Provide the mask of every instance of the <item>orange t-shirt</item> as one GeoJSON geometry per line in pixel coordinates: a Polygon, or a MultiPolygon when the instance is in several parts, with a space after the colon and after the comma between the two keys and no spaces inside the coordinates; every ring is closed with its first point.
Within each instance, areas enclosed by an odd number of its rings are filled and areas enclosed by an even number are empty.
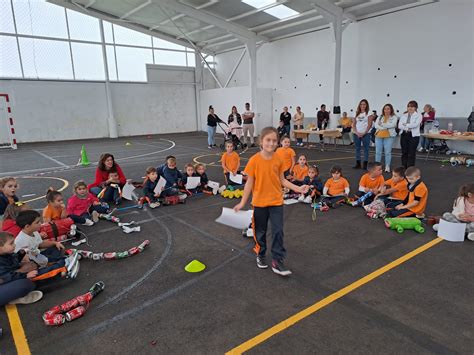
{"type": "Polygon", "coordinates": [[[295,151],[291,148],[290,147],[286,148],[282,147],[279,147],[275,152],[278,157],[283,161],[284,171],[286,171],[290,169],[293,162],[293,159],[296,155],[295,151]]]}
{"type": "Polygon", "coordinates": [[[403,179],[397,183],[393,182],[392,178],[385,182],[385,185],[387,185],[391,188],[393,188],[397,190],[397,191],[391,193],[390,197],[394,199],[400,200],[404,201],[408,194],[408,181],[405,179],[403,179]]]}
{"type": "Polygon", "coordinates": [[[307,165],[306,165],[303,167],[302,167],[298,164],[296,164],[293,169],[293,176],[295,180],[302,181],[307,175],[308,177],[308,171],[309,169],[307,165]]]}
{"type": "Polygon", "coordinates": [[[226,167],[226,169],[232,172],[238,170],[240,166],[240,158],[239,154],[234,151],[233,152],[229,154],[226,152],[224,152],[221,158],[222,165],[226,167]]]}
{"type": "Polygon", "coordinates": [[[62,209],[57,209],[53,207],[52,208],[49,204],[44,208],[43,213],[43,218],[48,218],[52,220],[57,220],[61,219],[61,217],[62,209]]]}
{"type": "Polygon", "coordinates": [[[325,185],[328,189],[327,193],[329,194],[327,195],[334,196],[341,195],[345,194],[345,189],[349,187],[349,183],[348,182],[344,177],[340,177],[337,181],[335,180],[331,177],[326,181],[325,185]]]}
{"type": "Polygon", "coordinates": [[[408,204],[412,203],[415,199],[419,201],[418,205],[409,209],[411,211],[417,215],[418,215],[422,214],[425,210],[427,204],[428,194],[428,190],[426,186],[423,182],[421,182],[412,190],[414,191],[409,191],[408,198],[408,204]]]}
{"type": "Polygon", "coordinates": [[[252,205],[256,207],[279,206],[283,204],[283,196],[282,187],[280,179],[281,174],[285,171],[283,167],[283,162],[274,153],[271,159],[267,160],[263,158],[260,152],[252,156],[249,160],[245,168],[245,173],[250,177],[254,177],[254,184],[252,190],[252,205]]]}
{"type": "Polygon", "coordinates": [[[374,189],[382,187],[384,184],[384,178],[381,174],[380,176],[373,179],[369,176],[369,173],[365,173],[361,178],[359,184],[359,186],[370,189],[374,189]]]}

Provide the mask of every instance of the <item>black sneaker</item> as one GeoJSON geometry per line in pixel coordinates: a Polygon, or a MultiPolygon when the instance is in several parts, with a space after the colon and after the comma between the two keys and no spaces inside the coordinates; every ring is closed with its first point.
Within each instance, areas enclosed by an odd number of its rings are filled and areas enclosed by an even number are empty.
{"type": "Polygon", "coordinates": [[[272,268],[273,272],[282,276],[288,276],[292,274],[292,272],[285,267],[283,263],[283,261],[279,261],[274,259],[272,261],[272,268]]]}
{"type": "Polygon", "coordinates": [[[268,264],[266,262],[265,256],[257,256],[256,260],[257,262],[257,267],[261,269],[265,269],[268,268],[268,264]]]}

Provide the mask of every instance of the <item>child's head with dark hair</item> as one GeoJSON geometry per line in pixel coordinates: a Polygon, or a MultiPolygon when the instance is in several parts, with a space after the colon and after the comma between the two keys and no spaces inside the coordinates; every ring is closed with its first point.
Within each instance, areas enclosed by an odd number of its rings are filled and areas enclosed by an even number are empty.
{"type": "Polygon", "coordinates": [[[379,176],[382,175],[383,171],[382,170],[382,164],[379,162],[369,162],[367,166],[368,173],[371,178],[374,178],[379,176]]]}
{"type": "Polygon", "coordinates": [[[20,228],[25,229],[25,227],[33,226],[37,224],[38,225],[38,229],[32,230],[34,231],[39,230],[40,222],[40,213],[34,210],[27,210],[25,211],[20,211],[16,219],[16,223],[20,228]]]}
{"type": "Polygon", "coordinates": [[[307,159],[305,155],[304,154],[300,154],[298,158],[298,164],[301,166],[305,166],[307,163],[307,159]]]}
{"type": "Polygon", "coordinates": [[[46,199],[48,203],[54,203],[57,199],[61,198],[62,200],[62,196],[61,192],[54,190],[54,188],[50,187],[47,192],[46,195],[46,199]]]}
{"type": "Polygon", "coordinates": [[[411,184],[413,184],[421,178],[421,172],[419,168],[413,166],[406,169],[405,174],[407,181],[411,184]]]}
{"type": "Polygon", "coordinates": [[[227,141],[225,144],[225,148],[227,153],[232,153],[234,149],[234,145],[232,141],[227,141]]]}
{"type": "Polygon", "coordinates": [[[146,169],[146,179],[148,179],[153,182],[157,180],[158,176],[156,167],[150,166],[146,169]]]}
{"type": "Polygon", "coordinates": [[[3,220],[8,220],[8,219],[12,220],[16,220],[17,217],[20,212],[29,209],[29,208],[26,204],[18,202],[16,202],[16,203],[8,205],[5,211],[3,216],[3,220]]]}
{"type": "Polygon", "coordinates": [[[205,165],[201,163],[197,163],[199,164],[195,164],[194,167],[195,171],[200,175],[204,174],[206,169],[205,165]]]}
{"type": "Polygon", "coordinates": [[[311,178],[313,178],[319,175],[319,168],[316,166],[310,166],[308,169],[308,176],[311,178]]]}
{"type": "Polygon", "coordinates": [[[333,165],[330,171],[331,175],[334,180],[338,180],[342,175],[342,168],[340,166],[336,165],[333,165]]]}
{"type": "Polygon", "coordinates": [[[119,181],[120,179],[119,174],[115,166],[108,171],[108,178],[114,181],[119,181]]]}
{"type": "Polygon", "coordinates": [[[463,185],[462,185],[459,191],[459,197],[471,198],[474,197],[474,183],[468,183],[463,185]]]}
{"type": "Polygon", "coordinates": [[[11,234],[7,232],[0,232],[0,255],[11,254],[13,254],[15,249],[14,236],[11,234]]]}
{"type": "Polygon", "coordinates": [[[290,147],[291,142],[289,136],[285,135],[284,135],[280,138],[280,142],[282,146],[283,147],[287,148],[290,147]]]}
{"type": "Polygon", "coordinates": [[[191,163],[187,163],[186,165],[185,163],[184,169],[184,173],[188,176],[190,177],[191,176],[194,174],[194,167],[191,163]]]}
{"type": "Polygon", "coordinates": [[[392,172],[392,179],[394,182],[398,182],[403,180],[405,177],[405,168],[403,167],[396,167],[398,168],[394,168],[392,172]]]}

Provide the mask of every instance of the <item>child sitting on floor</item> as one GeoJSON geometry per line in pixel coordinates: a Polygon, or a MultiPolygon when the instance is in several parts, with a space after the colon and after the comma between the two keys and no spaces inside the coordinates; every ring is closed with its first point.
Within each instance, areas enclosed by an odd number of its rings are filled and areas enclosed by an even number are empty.
{"type": "Polygon", "coordinates": [[[336,165],[331,168],[330,172],[332,177],[327,180],[324,186],[323,191],[323,196],[321,202],[332,208],[336,208],[342,205],[348,195],[350,191],[349,183],[342,175],[342,168],[336,165]]]}
{"type": "Polygon", "coordinates": [[[18,202],[18,198],[15,194],[18,187],[17,180],[13,177],[6,177],[1,179],[0,180],[0,220],[6,209],[8,205],[15,203],[13,202],[18,202]]]}
{"type": "Polygon", "coordinates": [[[363,175],[360,180],[359,184],[359,188],[357,193],[355,193],[355,197],[359,199],[363,198],[365,200],[360,202],[357,201],[352,204],[353,206],[370,204],[374,199],[376,195],[380,192],[384,185],[384,180],[382,166],[381,162],[370,162],[367,167],[368,172],[363,175]]]}
{"type": "Polygon", "coordinates": [[[221,161],[225,179],[226,185],[238,185],[230,179],[230,174],[236,175],[241,174],[240,170],[240,157],[238,153],[234,151],[234,147],[232,142],[226,142],[225,146],[226,152],[223,153],[221,157],[221,161]]]}
{"type": "Polygon", "coordinates": [[[11,234],[15,237],[21,232],[21,228],[16,224],[16,219],[21,210],[22,211],[29,209],[27,205],[23,203],[17,202],[10,205],[6,208],[3,219],[2,231],[7,232],[11,234]]]}
{"type": "Polygon", "coordinates": [[[408,187],[409,193],[405,200],[392,203],[394,209],[388,210],[388,215],[391,217],[414,217],[412,216],[420,217],[424,216],[424,212],[427,204],[428,196],[428,189],[421,179],[421,170],[415,167],[410,167],[405,171],[406,178],[409,184],[408,187]]]}
{"type": "Polygon", "coordinates": [[[201,177],[200,178],[200,183],[197,189],[198,192],[202,192],[206,194],[212,195],[213,194],[212,190],[208,185],[209,180],[206,173],[206,168],[204,164],[200,163],[199,163],[194,166],[195,170],[195,176],[201,177]]]}
{"type": "Polygon", "coordinates": [[[100,203],[98,198],[87,190],[87,186],[84,181],[80,180],[74,184],[73,192],[74,194],[68,199],[67,210],[68,215],[75,223],[79,223],[87,226],[91,226],[98,222],[100,215],[108,213],[108,205],[100,203]]]}
{"type": "Polygon", "coordinates": [[[405,167],[398,167],[392,170],[392,178],[386,181],[380,192],[374,197],[381,200],[389,207],[392,202],[404,201],[408,194],[408,182],[405,178],[405,167]]]}
{"type": "Polygon", "coordinates": [[[67,217],[67,213],[61,192],[57,191],[49,187],[46,197],[48,204],[43,210],[43,222],[42,229],[49,229],[48,236],[53,239],[57,239],[62,236],[64,240],[69,236],[75,236],[77,227],[72,219],[67,217]]]}
{"type": "MultiPolygon", "coordinates": [[[[447,212],[443,214],[442,219],[454,223],[466,223],[466,228],[467,238],[472,241],[474,241],[474,183],[469,183],[464,185],[460,188],[458,196],[454,203],[452,212],[447,212]]],[[[436,232],[438,229],[438,224],[434,224],[433,228],[436,232]]]]}
{"type": "MultiPolygon", "coordinates": [[[[150,166],[146,170],[146,176],[145,180],[143,184],[143,190],[144,198],[142,198],[148,202],[149,207],[153,209],[160,206],[158,198],[160,196],[160,192],[157,193],[154,191],[158,182],[158,176],[157,171],[155,167],[150,166]]],[[[141,198],[139,204],[143,205],[143,201],[141,198]]]]}
{"type": "Polygon", "coordinates": [[[295,165],[295,158],[296,154],[294,150],[290,146],[290,138],[287,136],[283,136],[281,139],[281,147],[277,148],[276,153],[277,157],[283,162],[284,173],[284,177],[287,178],[290,174],[292,170],[295,165]]]}
{"type": "Polygon", "coordinates": [[[313,200],[321,195],[323,191],[323,184],[319,176],[319,171],[318,167],[314,166],[310,166],[308,169],[308,175],[302,180],[301,185],[308,185],[310,190],[305,194],[301,194],[298,200],[305,203],[311,203],[313,200]]]}
{"type": "Polygon", "coordinates": [[[188,178],[192,177],[196,177],[194,167],[192,164],[188,163],[184,166],[183,175],[180,185],[181,185],[180,191],[188,196],[190,196],[196,193],[198,188],[188,189],[186,186],[188,182],[188,178]]]}
{"type": "Polygon", "coordinates": [[[184,194],[180,194],[179,189],[179,184],[182,178],[182,174],[176,167],[177,164],[175,156],[168,156],[165,163],[159,166],[157,169],[158,176],[162,176],[166,180],[166,184],[164,190],[160,194],[161,197],[173,196],[180,195],[187,196],[184,194]]]}
{"type": "Polygon", "coordinates": [[[109,171],[108,180],[104,183],[104,187],[101,192],[97,196],[101,202],[112,203],[118,206],[121,202],[121,190],[120,177],[118,172],[116,168],[112,167],[109,171]]]}
{"type": "Polygon", "coordinates": [[[297,185],[302,185],[304,178],[308,176],[308,172],[309,168],[308,168],[306,156],[304,154],[300,154],[298,158],[298,164],[297,164],[293,167],[292,174],[292,181],[297,185]]]}

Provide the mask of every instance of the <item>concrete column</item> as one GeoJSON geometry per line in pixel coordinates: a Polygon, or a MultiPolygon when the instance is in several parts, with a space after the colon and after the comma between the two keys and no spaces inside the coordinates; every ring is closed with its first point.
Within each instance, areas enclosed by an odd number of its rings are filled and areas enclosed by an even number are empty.
{"type": "Polygon", "coordinates": [[[197,130],[198,132],[202,130],[201,110],[200,99],[200,92],[203,88],[202,77],[203,71],[203,67],[201,61],[201,57],[197,50],[196,52],[195,50],[195,87],[196,109],[196,120],[197,130]]]}
{"type": "Polygon", "coordinates": [[[342,22],[343,18],[342,15],[334,16],[333,28],[335,36],[335,57],[334,80],[334,86],[333,105],[332,116],[329,124],[330,128],[334,128],[338,125],[339,119],[341,115],[340,102],[341,69],[342,49],[342,22]]]}
{"type": "MultiPolygon", "coordinates": [[[[249,78],[250,96],[250,100],[251,108],[255,114],[254,123],[256,131],[262,128],[259,124],[258,119],[259,113],[258,115],[257,92],[257,49],[255,41],[249,40],[246,44],[247,51],[249,56],[249,78]]],[[[257,131],[255,134],[258,135],[257,131]]]]}

